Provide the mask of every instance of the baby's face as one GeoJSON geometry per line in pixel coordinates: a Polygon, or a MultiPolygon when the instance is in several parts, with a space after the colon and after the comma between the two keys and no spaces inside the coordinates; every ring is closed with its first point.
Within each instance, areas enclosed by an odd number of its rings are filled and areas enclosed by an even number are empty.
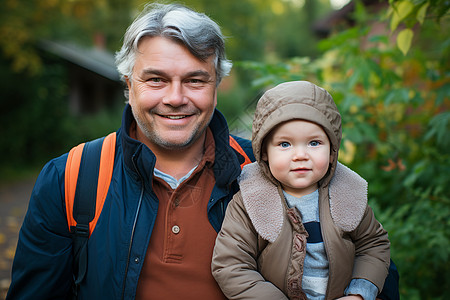
{"type": "Polygon", "coordinates": [[[296,197],[300,197],[312,193],[317,189],[319,180],[323,178],[327,172],[331,160],[330,149],[331,145],[328,137],[322,127],[312,122],[301,120],[293,120],[281,124],[274,128],[268,136],[265,144],[265,148],[262,155],[262,159],[268,162],[269,168],[272,174],[281,184],[283,188],[287,193],[296,197]]]}

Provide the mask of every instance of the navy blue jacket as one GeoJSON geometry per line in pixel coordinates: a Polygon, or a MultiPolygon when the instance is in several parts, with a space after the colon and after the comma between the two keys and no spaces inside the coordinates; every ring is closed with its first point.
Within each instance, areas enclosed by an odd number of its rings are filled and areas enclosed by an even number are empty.
{"type": "MultiPolygon", "coordinates": [[[[156,158],[148,147],[129,136],[129,129],[134,119],[128,104],[123,114],[122,127],[118,130],[114,168],[111,183],[100,218],[88,242],[88,265],[86,277],[80,286],[79,299],[134,299],[139,277],[155,221],[158,208],[158,200],[152,189],[152,177],[156,158]]],[[[18,244],[13,265],[12,280],[7,299],[66,299],[70,295],[72,280],[72,237],[67,224],[64,196],[64,178],[67,153],[46,163],[38,178],[32,193],[27,213],[20,231],[18,244]]],[[[221,113],[216,110],[210,125],[216,145],[214,171],[216,182],[206,209],[212,227],[219,232],[223,220],[226,207],[238,188],[236,180],[241,171],[240,167],[243,157],[229,146],[229,135],[227,123],[221,113]]],[[[244,150],[252,157],[251,142],[237,138],[244,150]]]]}

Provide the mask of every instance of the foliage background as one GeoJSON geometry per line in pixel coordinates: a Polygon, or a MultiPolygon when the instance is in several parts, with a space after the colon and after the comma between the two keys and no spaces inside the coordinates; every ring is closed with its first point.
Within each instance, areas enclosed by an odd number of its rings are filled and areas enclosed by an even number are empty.
{"type": "MultiPolygon", "coordinates": [[[[343,118],[343,141],[339,159],[369,181],[369,200],[378,218],[390,233],[392,257],[399,269],[402,299],[445,299],[450,297],[450,198],[448,190],[450,162],[450,114],[449,110],[450,80],[449,74],[450,44],[449,2],[444,0],[419,0],[385,1],[386,6],[377,13],[367,9],[357,0],[353,26],[337,30],[320,42],[312,32],[311,24],[331,11],[328,1],[273,0],[221,1],[193,0],[186,4],[208,14],[221,25],[227,39],[228,55],[235,63],[233,74],[222,85],[219,97],[219,109],[224,112],[233,130],[244,135],[248,134],[255,102],[264,89],[287,80],[310,80],[329,90],[338,105],[343,118]]],[[[69,40],[89,47],[100,32],[108,49],[118,51],[124,30],[143,5],[143,1],[106,0],[90,1],[30,0],[28,5],[21,5],[19,0],[5,0],[0,15],[0,177],[1,181],[39,170],[48,159],[65,152],[79,142],[108,133],[119,126],[122,106],[112,108],[94,116],[75,116],[69,113],[66,99],[68,86],[66,70],[57,64],[43,64],[43,55],[36,46],[40,39],[69,40]]]]}

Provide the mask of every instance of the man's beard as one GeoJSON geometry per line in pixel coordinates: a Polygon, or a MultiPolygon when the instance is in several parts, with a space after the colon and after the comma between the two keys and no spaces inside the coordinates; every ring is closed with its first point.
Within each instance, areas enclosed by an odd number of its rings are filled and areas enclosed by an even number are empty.
{"type": "Polygon", "coordinates": [[[206,130],[211,119],[212,119],[212,114],[209,121],[205,125],[204,127],[202,123],[196,125],[196,126],[192,131],[190,136],[186,139],[181,142],[171,142],[163,138],[159,135],[153,130],[151,130],[146,119],[143,120],[137,112],[136,114],[132,108],[132,112],[138,126],[141,131],[150,142],[164,149],[171,150],[181,150],[187,148],[197,140],[206,130]]]}

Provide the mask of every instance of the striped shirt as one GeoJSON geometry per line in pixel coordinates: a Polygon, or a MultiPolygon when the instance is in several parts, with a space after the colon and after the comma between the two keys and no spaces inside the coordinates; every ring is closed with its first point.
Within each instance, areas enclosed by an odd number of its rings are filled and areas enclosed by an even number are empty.
{"type": "MultiPolygon", "coordinates": [[[[325,299],[326,291],[328,280],[328,271],[329,265],[324,245],[320,226],[319,209],[319,196],[318,189],[312,193],[299,198],[290,195],[283,191],[286,200],[289,207],[296,207],[299,211],[301,215],[303,224],[309,235],[307,239],[306,255],[304,265],[304,272],[302,282],[302,287],[306,295],[308,300],[321,300],[325,299]]],[[[345,295],[356,294],[361,295],[366,300],[375,300],[378,290],[374,284],[365,279],[353,279],[345,291],[345,295]]]]}
{"type": "Polygon", "coordinates": [[[307,239],[306,255],[304,265],[304,271],[302,283],[302,287],[308,299],[317,300],[325,298],[326,291],[328,280],[328,262],[322,237],[320,226],[318,203],[319,196],[318,189],[312,193],[299,198],[290,195],[284,192],[285,197],[289,206],[297,208],[302,216],[302,221],[305,228],[309,235],[307,239]]]}

